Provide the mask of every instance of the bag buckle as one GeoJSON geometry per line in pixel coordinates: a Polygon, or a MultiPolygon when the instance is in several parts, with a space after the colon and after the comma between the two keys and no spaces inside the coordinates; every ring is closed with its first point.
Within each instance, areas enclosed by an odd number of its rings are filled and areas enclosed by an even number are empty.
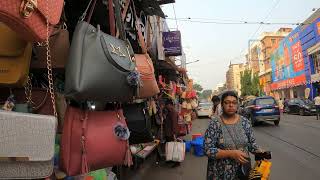
{"type": "Polygon", "coordinates": [[[37,0],[23,0],[20,7],[20,13],[23,18],[29,18],[37,7],[38,3],[37,5],[37,0]]]}

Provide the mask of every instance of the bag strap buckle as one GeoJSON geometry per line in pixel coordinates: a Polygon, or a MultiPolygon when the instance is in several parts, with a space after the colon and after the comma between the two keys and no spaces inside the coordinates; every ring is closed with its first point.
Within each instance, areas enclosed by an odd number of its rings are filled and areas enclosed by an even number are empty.
{"type": "Polygon", "coordinates": [[[37,10],[37,0],[23,0],[20,7],[20,13],[23,18],[29,18],[35,10],[36,8],[37,10]]]}

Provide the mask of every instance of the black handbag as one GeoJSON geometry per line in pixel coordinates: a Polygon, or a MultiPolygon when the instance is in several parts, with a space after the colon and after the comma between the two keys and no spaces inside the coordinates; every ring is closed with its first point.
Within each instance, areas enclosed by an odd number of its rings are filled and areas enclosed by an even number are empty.
{"type": "MultiPolygon", "coordinates": [[[[81,20],[76,27],[73,37],[70,49],[69,59],[66,65],[65,95],[69,98],[80,101],[85,100],[100,100],[112,102],[124,102],[132,100],[137,90],[139,82],[139,77],[136,72],[136,67],[133,60],[134,54],[130,44],[126,40],[123,25],[121,22],[120,7],[119,1],[115,0],[109,0],[109,3],[114,3],[115,5],[116,24],[120,33],[120,39],[102,32],[97,24],[97,28],[89,24],[95,5],[97,0],[90,0],[89,4],[82,17],[85,17],[90,6],[90,12],[86,21],[81,20]]],[[[115,14],[109,13],[113,18],[115,14]]]]}
{"type": "Polygon", "coordinates": [[[128,127],[129,127],[130,133],[129,143],[132,144],[138,144],[142,143],[151,142],[153,141],[153,137],[151,131],[151,120],[149,115],[147,112],[146,104],[144,103],[140,103],[138,104],[128,104],[123,106],[123,111],[126,118],[128,127]]]}

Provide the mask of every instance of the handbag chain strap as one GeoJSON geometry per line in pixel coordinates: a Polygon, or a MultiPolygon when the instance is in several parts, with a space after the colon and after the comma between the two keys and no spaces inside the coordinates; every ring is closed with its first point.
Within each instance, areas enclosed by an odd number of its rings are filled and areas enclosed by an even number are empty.
{"type": "Polygon", "coordinates": [[[50,47],[50,43],[49,39],[50,35],[49,24],[49,15],[50,17],[49,10],[49,0],[46,0],[47,3],[46,8],[47,15],[46,20],[46,29],[47,33],[46,40],[46,46],[47,64],[47,70],[49,86],[49,90],[52,102],[53,112],[55,117],[57,117],[57,112],[55,104],[55,97],[53,85],[54,81],[53,83],[52,66],[51,56],[50,47]]]}

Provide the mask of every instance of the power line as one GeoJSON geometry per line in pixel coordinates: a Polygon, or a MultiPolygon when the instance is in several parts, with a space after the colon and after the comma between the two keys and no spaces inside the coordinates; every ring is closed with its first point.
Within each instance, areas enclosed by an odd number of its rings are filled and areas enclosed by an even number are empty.
{"type": "MultiPolygon", "coordinates": [[[[302,25],[302,23],[286,22],[266,22],[260,21],[262,22],[254,21],[237,21],[231,22],[230,20],[226,21],[208,21],[198,20],[194,20],[187,18],[177,18],[179,19],[171,18],[165,18],[168,20],[172,20],[186,22],[196,23],[207,24],[214,24],[231,25],[251,25],[260,24],[260,26],[265,25],[302,25]]],[[[257,32],[253,33],[256,34],[256,33],[257,32]]]]}

